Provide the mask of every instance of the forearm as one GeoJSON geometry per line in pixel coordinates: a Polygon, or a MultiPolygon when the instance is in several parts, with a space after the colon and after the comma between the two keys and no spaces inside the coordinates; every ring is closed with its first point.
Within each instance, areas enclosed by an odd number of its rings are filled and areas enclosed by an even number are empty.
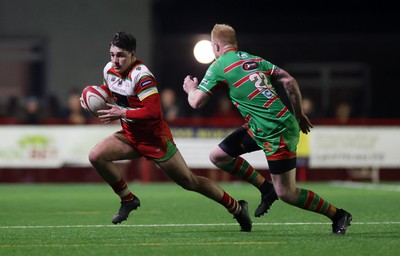
{"type": "Polygon", "coordinates": [[[292,104],[296,117],[299,117],[302,113],[303,112],[302,107],[302,98],[300,90],[296,80],[294,79],[290,79],[284,85],[284,87],[292,104]]]}
{"type": "Polygon", "coordinates": [[[191,89],[193,90],[188,91],[188,102],[191,107],[195,109],[201,108],[204,104],[200,101],[198,100],[199,98],[198,96],[199,90],[195,89],[191,89]]]}

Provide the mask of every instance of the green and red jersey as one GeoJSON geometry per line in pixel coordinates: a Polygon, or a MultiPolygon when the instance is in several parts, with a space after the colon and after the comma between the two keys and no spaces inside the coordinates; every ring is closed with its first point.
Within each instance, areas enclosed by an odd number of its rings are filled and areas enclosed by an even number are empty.
{"type": "Polygon", "coordinates": [[[230,51],[219,57],[208,69],[198,88],[211,96],[215,90],[221,86],[227,87],[231,101],[238,109],[241,114],[245,119],[249,132],[255,139],[260,146],[268,153],[267,147],[272,147],[271,154],[276,151],[282,137],[290,150],[295,153],[299,135],[299,128],[296,120],[294,116],[285,105],[280,98],[271,82],[271,77],[279,73],[279,68],[273,64],[262,58],[242,51],[230,51]],[[283,132],[288,129],[292,130],[290,134],[283,132]]]}

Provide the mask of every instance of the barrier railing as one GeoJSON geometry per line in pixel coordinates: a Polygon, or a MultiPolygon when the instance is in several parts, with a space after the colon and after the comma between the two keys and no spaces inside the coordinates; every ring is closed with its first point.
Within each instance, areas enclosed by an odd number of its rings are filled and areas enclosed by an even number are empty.
{"type": "MultiPolygon", "coordinates": [[[[312,170],[327,169],[345,169],[348,175],[355,177],[368,172],[369,178],[376,182],[380,180],[380,169],[400,170],[400,156],[396,146],[400,144],[400,119],[352,119],[343,124],[331,119],[313,120],[315,128],[307,136],[302,134],[298,148],[299,168],[298,174],[300,180],[307,180],[312,170]]],[[[87,155],[91,148],[102,138],[114,132],[120,128],[118,123],[107,125],[101,125],[96,119],[86,125],[69,125],[64,119],[48,120],[40,125],[21,125],[14,123],[8,119],[0,119],[0,132],[2,139],[0,146],[0,171],[18,169],[28,170],[74,168],[90,168],[87,155]]],[[[169,122],[175,137],[175,141],[186,161],[191,169],[210,169],[215,168],[208,159],[209,152],[225,137],[243,123],[243,119],[231,118],[181,118],[169,122]]],[[[268,166],[262,151],[243,155],[256,168],[262,170],[268,170],[268,166]]],[[[145,178],[148,182],[152,178],[147,175],[145,178]]],[[[0,182],[3,180],[0,172],[0,182]]],[[[144,168],[151,168],[147,164],[144,168]]]]}

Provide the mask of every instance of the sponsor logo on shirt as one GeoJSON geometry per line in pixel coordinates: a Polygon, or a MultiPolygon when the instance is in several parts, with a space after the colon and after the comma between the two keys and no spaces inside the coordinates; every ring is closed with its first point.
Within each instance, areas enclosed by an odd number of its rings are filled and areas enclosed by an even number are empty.
{"type": "Polygon", "coordinates": [[[258,63],[253,61],[248,61],[250,62],[245,62],[242,66],[242,68],[246,71],[253,70],[258,68],[258,63]]]}
{"type": "Polygon", "coordinates": [[[209,70],[207,70],[206,75],[207,76],[211,76],[212,74],[213,73],[209,70]]]}

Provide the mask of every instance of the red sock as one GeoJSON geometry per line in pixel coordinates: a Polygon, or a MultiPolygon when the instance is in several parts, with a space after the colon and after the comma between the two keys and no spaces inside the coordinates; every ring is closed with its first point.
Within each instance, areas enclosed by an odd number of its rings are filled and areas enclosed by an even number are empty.
{"type": "Polygon", "coordinates": [[[116,183],[111,185],[111,186],[113,190],[121,199],[121,201],[129,201],[133,199],[134,197],[134,196],[130,191],[124,179],[122,177],[120,181],[116,183]]]}
{"type": "Polygon", "coordinates": [[[241,209],[240,206],[236,200],[234,199],[228,194],[224,191],[224,194],[220,202],[230,213],[235,214],[239,213],[241,209]]]}

